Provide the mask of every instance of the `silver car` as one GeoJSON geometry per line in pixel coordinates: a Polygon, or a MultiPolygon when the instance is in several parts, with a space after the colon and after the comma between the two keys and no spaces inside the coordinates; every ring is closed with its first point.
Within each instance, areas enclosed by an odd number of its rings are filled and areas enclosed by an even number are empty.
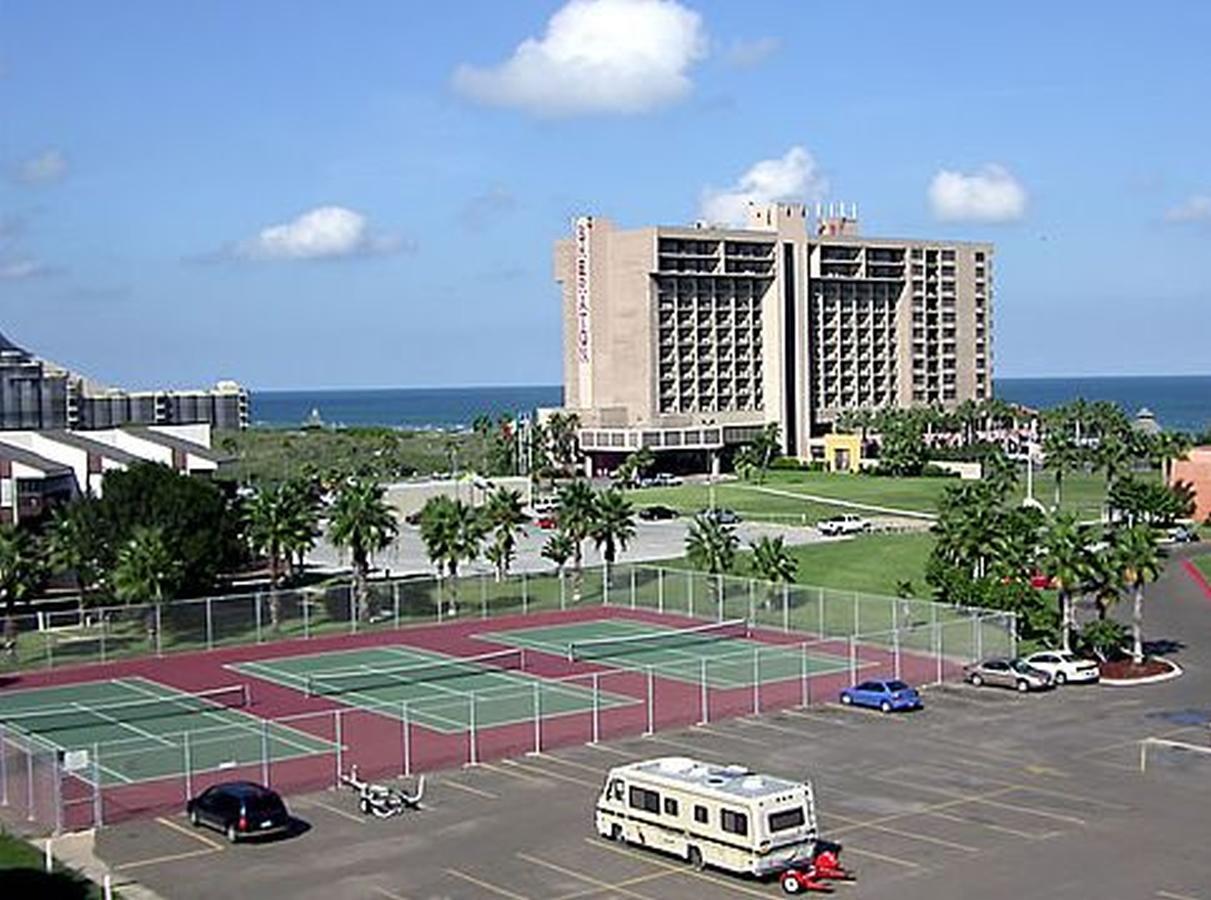
{"type": "Polygon", "coordinates": [[[1011,688],[1023,693],[1030,691],[1047,689],[1053,686],[1052,677],[1047,673],[1019,659],[996,658],[970,664],[964,668],[966,680],[975,686],[990,685],[1011,688]]]}

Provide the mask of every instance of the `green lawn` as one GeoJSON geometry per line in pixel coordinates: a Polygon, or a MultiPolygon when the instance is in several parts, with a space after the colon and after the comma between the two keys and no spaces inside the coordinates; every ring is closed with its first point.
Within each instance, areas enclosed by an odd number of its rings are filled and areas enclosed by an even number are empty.
{"type": "Polygon", "coordinates": [[[44,859],[43,850],[13,835],[0,831],[0,882],[5,888],[5,897],[37,897],[46,900],[95,900],[103,895],[99,887],[71,870],[57,866],[54,875],[47,875],[44,870],[44,859]]]}
{"type": "Polygon", "coordinates": [[[1211,582],[1211,554],[1194,557],[1191,560],[1195,567],[1211,582]]]}

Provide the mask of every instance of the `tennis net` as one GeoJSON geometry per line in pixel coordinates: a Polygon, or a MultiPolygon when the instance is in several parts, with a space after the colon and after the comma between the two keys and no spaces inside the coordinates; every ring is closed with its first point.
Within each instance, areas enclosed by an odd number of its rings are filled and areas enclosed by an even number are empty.
{"type": "Polygon", "coordinates": [[[588,639],[569,643],[567,651],[568,659],[573,662],[606,658],[645,650],[676,649],[731,638],[743,638],[749,636],[749,622],[745,619],[735,619],[674,630],[668,629],[647,633],[588,639]]]}
{"type": "Polygon", "coordinates": [[[470,657],[443,659],[389,668],[361,667],[312,673],[306,677],[306,692],[309,697],[330,696],[401,685],[408,685],[474,676],[496,671],[525,670],[525,654],[523,649],[510,649],[470,657]]]}
{"type": "Polygon", "coordinates": [[[5,725],[30,734],[41,734],[171,717],[247,707],[250,703],[249,686],[241,683],[194,693],[174,693],[131,700],[91,704],[83,702],[5,713],[0,713],[0,719],[5,725]]]}

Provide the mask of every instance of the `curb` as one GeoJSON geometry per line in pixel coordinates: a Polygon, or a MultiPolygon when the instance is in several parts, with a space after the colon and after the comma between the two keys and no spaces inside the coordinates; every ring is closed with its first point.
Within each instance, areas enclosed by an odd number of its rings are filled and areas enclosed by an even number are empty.
{"type": "Polygon", "coordinates": [[[1207,599],[1211,600],[1211,585],[1198,567],[1194,565],[1190,559],[1182,559],[1182,566],[1188,575],[1202,591],[1204,595],[1207,599]]]}
{"type": "Polygon", "coordinates": [[[1128,687],[1149,685],[1161,683],[1176,679],[1184,674],[1183,669],[1177,664],[1167,659],[1159,659],[1171,669],[1167,672],[1138,679],[1114,679],[1101,677],[1099,683],[1111,687],[1128,687]]]}

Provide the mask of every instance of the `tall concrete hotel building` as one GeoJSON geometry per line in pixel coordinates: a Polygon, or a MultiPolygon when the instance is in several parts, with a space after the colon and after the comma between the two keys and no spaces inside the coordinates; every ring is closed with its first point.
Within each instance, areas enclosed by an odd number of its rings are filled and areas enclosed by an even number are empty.
{"type": "Polygon", "coordinates": [[[562,285],[565,409],[579,414],[581,446],[595,468],[608,467],[642,445],[658,453],[692,451],[716,462],[722,450],[742,444],[767,423],[779,424],[785,454],[807,459],[823,459],[826,439],[839,415],[846,409],[956,404],[992,396],[992,246],[987,244],[860,236],[855,212],[818,211],[814,217],[800,204],[751,205],[746,229],[707,226],[619,229],[603,218],[577,218],[572,237],[555,243],[555,278],[562,285]]]}

